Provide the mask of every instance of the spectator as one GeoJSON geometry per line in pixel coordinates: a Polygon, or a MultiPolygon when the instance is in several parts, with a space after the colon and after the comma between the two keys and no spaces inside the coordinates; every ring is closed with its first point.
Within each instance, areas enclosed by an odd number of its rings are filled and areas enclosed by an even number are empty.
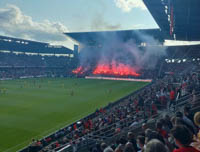
{"type": "Polygon", "coordinates": [[[113,149],[109,146],[105,148],[103,152],[113,152],[113,149]]]}
{"type": "Polygon", "coordinates": [[[184,107],[184,116],[188,119],[192,121],[194,124],[194,120],[193,117],[194,119],[194,114],[192,114],[190,110],[191,108],[191,107],[187,105],[185,106],[184,107]]]}
{"type": "Polygon", "coordinates": [[[102,143],[101,146],[101,150],[103,151],[107,148],[107,144],[106,143],[102,143]]]}
{"type": "Polygon", "coordinates": [[[128,141],[131,143],[132,143],[133,146],[135,151],[138,151],[138,149],[136,141],[133,133],[132,132],[128,132],[127,137],[128,141]]]}
{"type": "Polygon", "coordinates": [[[144,152],[145,144],[145,137],[144,136],[140,136],[140,134],[137,138],[137,147],[141,149],[137,152],[144,152]]]}
{"type": "Polygon", "coordinates": [[[164,145],[165,143],[165,142],[162,136],[163,135],[158,134],[157,132],[150,129],[147,129],[145,132],[145,144],[147,144],[150,140],[155,139],[157,139],[161,141],[161,143],[162,141],[164,145]]]}
{"type": "Polygon", "coordinates": [[[168,150],[166,146],[165,148],[165,145],[163,143],[156,139],[153,139],[147,143],[145,150],[145,152],[169,152],[169,150],[168,150]]]}
{"type": "Polygon", "coordinates": [[[115,152],[123,152],[123,145],[121,144],[119,144],[115,150],[115,152]]]}
{"type": "Polygon", "coordinates": [[[101,146],[101,150],[104,152],[113,152],[113,149],[105,143],[102,143],[101,146]]]}
{"type": "Polygon", "coordinates": [[[170,102],[169,107],[170,109],[171,105],[175,106],[176,102],[175,104],[175,93],[174,89],[171,89],[170,94],[170,102]]]}
{"type": "Polygon", "coordinates": [[[199,128],[200,126],[200,112],[196,112],[194,116],[194,122],[199,128]]]}
{"type": "Polygon", "coordinates": [[[124,152],[136,152],[134,148],[132,143],[131,142],[127,142],[129,143],[126,143],[124,150],[124,152]]]}
{"type": "Polygon", "coordinates": [[[166,131],[162,129],[164,128],[162,128],[163,126],[161,121],[158,121],[156,124],[156,128],[159,134],[162,135],[163,138],[166,139],[168,138],[168,135],[166,131]]]}
{"type": "Polygon", "coordinates": [[[184,116],[183,115],[181,112],[176,112],[176,117],[181,118],[179,119],[183,120],[183,124],[185,124],[188,128],[189,129],[191,130],[193,134],[196,134],[197,132],[196,128],[191,120],[184,116]]]}
{"type": "Polygon", "coordinates": [[[163,123],[164,129],[166,129],[167,132],[171,130],[173,128],[172,121],[171,123],[169,115],[165,115],[164,118],[164,125],[163,123]]]}
{"type": "Polygon", "coordinates": [[[175,126],[171,131],[171,135],[172,134],[175,140],[175,142],[178,147],[178,149],[176,149],[172,152],[200,152],[200,151],[199,151],[189,145],[191,144],[193,138],[192,134],[188,128],[182,125],[177,125],[179,126],[175,126]]]}
{"type": "Polygon", "coordinates": [[[143,123],[142,126],[143,131],[144,131],[148,128],[146,123],[143,123]]]}

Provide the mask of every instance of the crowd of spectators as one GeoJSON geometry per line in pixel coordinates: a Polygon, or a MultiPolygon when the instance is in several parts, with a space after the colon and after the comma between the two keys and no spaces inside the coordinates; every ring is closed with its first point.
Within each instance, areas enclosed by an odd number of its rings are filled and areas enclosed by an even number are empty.
{"type": "MultiPolygon", "coordinates": [[[[129,132],[128,131],[127,136],[123,136],[117,139],[116,141],[109,145],[103,142],[96,145],[96,147],[92,149],[92,152],[173,152],[200,152],[200,141],[199,134],[197,130],[200,126],[200,112],[197,112],[194,116],[192,120],[189,117],[185,112],[185,109],[188,109],[188,106],[184,106],[184,113],[178,112],[174,113],[176,114],[170,118],[167,114],[162,119],[158,119],[153,127],[147,127],[145,123],[144,126],[139,133],[129,132]],[[192,126],[194,126],[195,130],[192,129],[192,126]]],[[[189,114],[192,115],[192,113],[189,114]]]]}
{"type": "Polygon", "coordinates": [[[1,53],[0,51],[0,66],[11,66],[16,67],[20,66],[31,67],[40,67],[44,66],[49,67],[55,66],[54,67],[66,66],[68,65],[70,61],[70,57],[68,56],[54,56],[56,55],[50,56],[43,56],[38,54],[38,55],[25,54],[7,53],[1,53]]]}
{"type": "Polygon", "coordinates": [[[176,148],[185,147],[191,149],[192,152],[197,152],[191,147],[189,147],[192,141],[192,137],[196,135],[199,128],[194,124],[193,117],[190,113],[190,109],[198,99],[197,94],[200,90],[200,75],[198,72],[198,67],[194,67],[196,68],[185,70],[183,74],[181,71],[177,74],[166,75],[161,79],[157,79],[150,85],[131,95],[119,102],[114,104],[110,104],[105,108],[98,109],[96,112],[85,118],[63,129],[61,129],[55,133],[39,141],[34,140],[34,142],[28,147],[30,152],[35,150],[44,152],[62,148],[67,145],[70,145],[74,151],[78,151],[79,147],[86,145],[91,141],[95,141],[96,144],[89,148],[91,152],[109,152],[113,151],[120,152],[139,151],[152,152],[168,151],[181,152],[185,150],[173,150],[176,148]],[[163,118],[157,120],[154,129],[147,128],[144,123],[149,122],[146,120],[156,120],[162,111],[173,112],[177,113],[172,117],[167,115],[163,118]],[[184,109],[184,113],[176,110],[176,105],[182,102],[185,97],[189,97],[188,103],[190,103],[190,107],[185,107],[184,109]],[[134,132],[128,132],[132,128],[140,126],[143,124],[143,131],[136,137],[134,132]],[[106,140],[114,137],[118,138],[111,143],[113,144],[106,144],[106,140]],[[117,137],[124,131],[128,133],[126,138],[125,136],[117,137]],[[183,138],[187,136],[190,138],[183,138]]]}
{"type": "Polygon", "coordinates": [[[71,73],[74,63],[73,65],[74,60],[67,56],[50,56],[32,55],[22,54],[8,53],[4,53],[0,52],[0,79],[18,78],[23,77],[30,76],[34,77],[41,76],[66,76],[66,75],[71,73]]]}
{"type": "Polygon", "coordinates": [[[22,77],[26,77],[27,75],[27,77],[31,76],[34,77],[41,76],[45,76],[45,70],[42,68],[2,68],[4,69],[0,69],[0,79],[14,79],[22,77]]]}

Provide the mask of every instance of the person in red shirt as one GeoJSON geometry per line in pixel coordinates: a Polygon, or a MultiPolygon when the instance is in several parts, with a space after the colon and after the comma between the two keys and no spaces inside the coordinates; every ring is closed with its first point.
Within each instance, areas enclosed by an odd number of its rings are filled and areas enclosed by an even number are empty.
{"type": "Polygon", "coordinates": [[[175,98],[175,92],[176,91],[172,90],[170,92],[170,100],[174,100],[175,98]]]}
{"type": "Polygon", "coordinates": [[[171,105],[175,105],[175,93],[174,89],[171,89],[170,94],[170,101],[169,107],[170,109],[171,105]]]}
{"type": "Polygon", "coordinates": [[[157,113],[157,108],[155,104],[153,102],[152,107],[152,111],[153,115],[156,115],[157,113]]]}
{"type": "Polygon", "coordinates": [[[77,126],[75,122],[73,126],[74,130],[77,130],[77,126]]]}
{"type": "Polygon", "coordinates": [[[55,144],[56,148],[60,147],[60,143],[59,145],[58,140],[55,144]]]}
{"type": "Polygon", "coordinates": [[[180,148],[173,150],[173,152],[200,152],[200,151],[191,146],[190,145],[193,139],[192,133],[190,131],[186,126],[182,125],[178,125],[176,126],[171,130],[171,134],[172,134],[175,140],[176,145],[180,148]]]}
{"type": "Polygon", "coordinates": [[[89,128],[89,124],[87,120],[85,123],[84,121],[84,128],[87,129],[89,128]]]}
{"type": "Polygon", "coordinates": [[[90,118],[88,121],[89,127],[89,129],[92,129],[93,125],[92,120],[90,118]]]}
{"type": "Polygon", "coordinates": [[[163,129],[162,130],[163,125],[159,120],[156,124],[156,128],[158,133],[161,135],[162,135],[162,137],[166,140],[168,140],[168,136],[167,132],[163,129]]]}

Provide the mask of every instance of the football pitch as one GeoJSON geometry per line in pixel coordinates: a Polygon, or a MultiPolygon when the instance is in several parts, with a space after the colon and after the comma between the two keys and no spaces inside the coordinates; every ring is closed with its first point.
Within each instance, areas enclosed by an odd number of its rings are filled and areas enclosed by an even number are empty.
{"type": "Polygon", "coordinates": [[[145,82],[132,82],[122,81],[100,80],[79,79],[73,78],[38,78],[36,79],[32,79],[0,81],[0,91],[1,89],[0,98],[0,152],[14,152],[26,146],[30,143],[32,138],[39,139],[71,123],[84,117],[93,112],[98,108],[105,106],[109,103],[117,100],[143,87],[149,83],[145,82]]]}

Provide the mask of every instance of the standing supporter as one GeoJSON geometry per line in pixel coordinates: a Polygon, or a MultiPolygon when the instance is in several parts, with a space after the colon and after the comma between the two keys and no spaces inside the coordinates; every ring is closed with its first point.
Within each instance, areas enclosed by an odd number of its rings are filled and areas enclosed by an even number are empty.
{"type": "Polygon", "coordinates": [[[176,91],[177,93],[176,101],[178,101],[181,97],[181,93],[182,95],[181,90],[181,86],[178,86],[176,91]]]}
{"type": "Polygon", "coordinates": [[[185,96],[186,94],[186,89],[187,85],[186,78],[185,78],[182,83],[181,88],[181,96],[185,96]]]}
{"type": "Polygon", "coordinates": [[[196,91],[197,90],[193,89],[192,94],[192,99],[191,103],[194,107],[196,101],[197,101],[196,91]]]}
{"type": "Polygon", "coordinates": [[[194,122],[199,128],[200,126],[200,112],[196,112],[194,116],[194,122]]]}
{"type": "Polygon", "coordinates": [[[75,130],[77,130],[77,126],[76,123],[74,123],[73,128],[75,130]]]}
{"type": "Polygon", "coordinates": [[[132,143],[131,142],[127,142],[129,143],[126,143],[124,150],[124,152],[138,152],[136,151],[135,150],[132,143]]]}
{"type": "Polygon", "coordinates": [[[165,144],[165,140],[163,139],[162,135],[158,134],[157,132],[150,129],[146,129],[145,134],[145,144],[147,144],[150,140],[154,139],[158,139],[159,140],[164,144],[165,144]]]}
{"type": "Polygon", "coordinates": [[[145,146],[145,137],[140,135],[137,137],[137,144],[138,148],[139,148],[141,149],[137,152],[144,152],[145,146]]]}
{"type": "Polygon", "coordinates": [[[184,116],[183,115],[181,112],[176,112],[176,116],[178,119],[179,117],[181,121],[182,120],[184,125],[188,127],[188,129],[190,129],[193,134],[196,134],[196,130],[197,132],[196,128],[191,120],[184,116]]]}
{"type": "Polygon", "coordinates": [[[172,134],[175,140],[175,142],[178,147],[178,149],[176,149],[172,152],[200,152],[200,151],[199,151],[193,147],[189,145],[192,143],[193,138],[192,134],[188,128],[182,125],[178,125],[176,126],[171,130],[171,134],[172,134]]]}
{"type": "Polygon", "coordinates": [[[135,139],[134,134],[132,132],[128,132],[127,137],[128,141],[131,143],[132,143],[133,146],[135,151],[138,151],[137,143],[135,139]]]}
{"type": "Polygon", "coordinates": [[[102,152],[113,152],[112,148],[105,143],[103,143],[102,142],[101,147],[102,152]]]}
{"type": "Polygon", "coordinates": [[[169,152],[169,151],[165,145],[163,143],[156,139],[153,139],[147,143],[145,150],[145,152],[169,152]]]}
{"type": "Polygon", "coordinates": [[[194,116],[194,122],[197,127],[198,125],[198,130],[199,128],[197,136],[200,142],[200,112],[196,112],[194,116]]]}
{"type": "MultiPolygon", "coordinates": [[[[163,124],[164,127],[169,129],[170,131],[173,127],[173,125],[171,121],[170,120],[170,119],[169,115],[165,115],[164,118],[164,126],[163,124]]],[[[167,132],[167,129],[166,130],[167,132]]]]}
{"type": "Polygon", "coordinates": [[[146,123],[143,123],[142,125],[142,129],[144,132],[147,128],[148,130],[148,127],[146,123]]]}
{"type": "Polygon", "coordinates": [[[171,89],[170,94],[170,102],[169,107],[170,109],[171,105],[174,105],[175,107],[175,93],[174,89],[171,89]]]}
{"type": "Polygon", "coordinates": [[[162,122],[160,121],[159,120],[156,124],[156,128],[158,133],[161,135],[162,135],[163,138],[167,140],[168,136],[167,132],[162,128],[163,126],[162,122]]]}
{"type": "Polygon", "coordinates": [[[152,105],[152,115],[156,115],[158,113],[157,110],[158,112],[157,107],[153,102],[152,105]]]}
{"type": "Polygon", "coordinates": [[[192,113],[190,109],[192,109],[190,107],[186,105],[185,107],[184,105],[184,116],[190,120],[194,123],[194,119],[192,118],[194,118],[194,114],[192,113]]]}

